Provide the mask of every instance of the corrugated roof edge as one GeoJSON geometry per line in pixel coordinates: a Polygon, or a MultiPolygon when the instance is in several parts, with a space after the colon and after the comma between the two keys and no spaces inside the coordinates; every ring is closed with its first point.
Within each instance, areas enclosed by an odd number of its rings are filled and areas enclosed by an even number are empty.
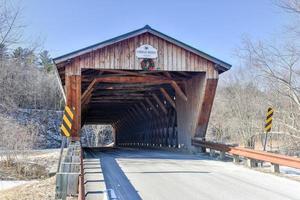
{"type": "Polygon", "coordinates": [[[123,40],[130,38],[143,33],[148,32],[153,34],[166,40],[192,52],[216,64],[216,68],[222,72],[224,72],[230,69],[231,65],[223,61],[197,49],[180,41],[152,28],[148,25],[145,26],[141,28],[127,33],[107,40],[75,51],[69,53],[55,58],[53,60],[55,64],[71,59],[75,57],[83,54],[103,47],[123,40]]]}

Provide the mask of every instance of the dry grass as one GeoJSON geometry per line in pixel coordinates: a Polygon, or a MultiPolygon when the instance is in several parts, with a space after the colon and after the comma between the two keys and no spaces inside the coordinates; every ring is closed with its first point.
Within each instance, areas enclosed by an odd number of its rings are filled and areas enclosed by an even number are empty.
{"type": "Polygon", "coordinates": [[[0,194],[0,199],[3,200],[53,200],[55,196],[55,177],[50,178],[32,183],[27,184],[19,186],[6,190],[1,191],[0,194]]]}
{"type": "Polygon", "coordinates": [[[8,160],[4,156],[0,161],[0,179],[5,180],[26,180],[39,179],[43,179],[48,177],[48,173],[51,172],[56,171],[58,161],[59,153],[59,149],[53,149],[49,150],[31,150],[25,153],[18,153],[18,157],[13,157],[13,159],[8,160]]]}
{"type": "Polygon", "coordinates": [[[5,176],[1,175],[2,179],[16,179],[21,180],[38,179],[42,179],[48,177],[48,172],[44,166],[33,163],[12,162],[10,163],[4,162],[0,162],[1,172],[1,174],[5,174],[9,177],[3,177],[5,176]]]}
{"type": "Polygon", "coordinates": [[[55,170],[57,165],[59,153],[59,149],[53,149],[49,150],[31,150],[25,154],[27,155],[21,154],[19,155],[17,161],[22,162],[25,165],[18,165],[20,170],[18,174],[13,163],[16,161],[13,161],[9,167],[5,167],[3,164],[0,168],[0,178],[3,180],[26,180],[34,178],[36,181],[32,182],[5,190],[0,190],[0,199],[3,200],[53,200],[55,196],[55,176],[50,178],[46,178],[48,172],[54,169],[55,170]]]}

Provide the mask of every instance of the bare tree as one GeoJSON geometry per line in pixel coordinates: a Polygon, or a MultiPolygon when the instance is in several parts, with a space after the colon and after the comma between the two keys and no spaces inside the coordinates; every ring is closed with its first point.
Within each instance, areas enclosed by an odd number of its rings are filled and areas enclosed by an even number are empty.
{"type": "Polygon", "coordinates": [[[4,48],[16,43],[20,40],[21,36],[21,35],[20,31],[23,26],[19,23],[20,12],[20,8],[13,8],[13,7],[8,1],[4,0],[0,0],[0,47],[4,48]]]}
{"type": "Polygon", "coordinates": [[[300,68],[300,47],[299,43],[300,39],[299,23],[300,11],[300,0],[278,0],[275,4],[294,16],[293,26],[289,26],[288,37],[285,31],[280,40],[271,41],[255,41],[247,38],[243,40],[240,48],[238,48],[236,53],[241,63],[240,70],[231,70],[230,74],[235,74],[228,81],[224,81],[224,75],[221,79],[211,116],[209,127],[210,138],[223,142],[236,142],[253,148],[260,138],[261,141],[267,107],[272,106],[275,110],[272,132],[269,136],[275,137],[280,151],[289,154],[293,154],[299,151],[300,147],[299,143],[300,139],[300,68]]]}
{"type": "Polygon", "coordinates": [[[37,139],[37,130],[35,126],[31,124],[23,125],[18,124],[16,121],[11,118],[0,115],[0,128],[1,126],[0,133],[0,149],[2,153],[0,154],[6,165],[12,164],[9,162],[14,162],[18,160],[18,155],[24,155],[23,152],[25,150],[32,149],[37,139]]]}
{"type": "Polygon", "coordinates": [[[83,133],[82,142],[83,144],[92,147],[98,147],[108,145],[112,143],[113,142],[113,138],[112,127],[109,125],[87,125],[83,127],[82,132],[83,133]]]}
{"type": "MultiPolygon", "coordinates": [[[[245,39],[243,42],[243,46],[241,49],[240,55],[245,65],[256,70],[258,76],[257,78],[261,84],[261,88],[266,94],[266,101],[271,103],[272,106],[275,110],[273,133],[285,136],[299,140],[300,138],[300,127],[299,123],[300,117],[299,113],[300,109],[300,50],[296,43],[291,42],[287,40],[282,39],[279,44],[264,41],[253,41],[249,39],[245,39]]],[[[293,147],[295,146],[290,144],[291,140],[287,140],[288,144],[283,142],[283,145],[287,147],[293,147]]]]}
{"type": "Polygon", "coordinates": [[[293,13],[300,14],[300,1],[298,0],[278,0],[276,3],[278,6],[289,12],[293,13]]]}
{"type": "Polygon", "coordinates": [[[218,90],[212,112],[209,129],[211,131],[213,139],[215,139],[220,142],[230,142],[239,143],[244,146],[254,148],[257,138],[256,136],[262,133],[263,124],[264,108],[266,107],[265,94],[258,88],[257,84],[251,77],[247,68],[242,68],[226,80],[222,79],[221,84],[218,88],[218,90]]]}

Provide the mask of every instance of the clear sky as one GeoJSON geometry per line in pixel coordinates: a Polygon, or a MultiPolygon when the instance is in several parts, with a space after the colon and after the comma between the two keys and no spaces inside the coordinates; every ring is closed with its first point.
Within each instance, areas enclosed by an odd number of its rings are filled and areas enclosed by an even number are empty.
{"type": "Polygon", "coordinates": [[[41,38],[44,48],[49,50],[52,56],[55,57],[119,35],[142,27],[147,24],[153,28],[184,42],[205,52],[232,64],[236,63],[233,54],[233,50],[240,44],[242,36],[249,36],[258,39],[264,39],[275,36],[283,25],[287,24],[288,18],[274,5],[274,1],[270,0],[187,0],[178,1],[174,0],[57,0],[16,0],[22,9],[22,20],[26,25],[25,34],[27,39],[32,40],[36,38],[41,38]]]}

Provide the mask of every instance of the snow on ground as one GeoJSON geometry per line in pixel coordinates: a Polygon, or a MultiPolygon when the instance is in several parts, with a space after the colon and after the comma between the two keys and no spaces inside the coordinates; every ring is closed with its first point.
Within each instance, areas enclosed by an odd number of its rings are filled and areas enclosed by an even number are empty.
{"type": "Polygon", "coordinates": [[[291,168],[291,167],[280,166],[280,172],[288,176],[295,177],[296,177],[300,176],[300,169],[291,168]]]}

